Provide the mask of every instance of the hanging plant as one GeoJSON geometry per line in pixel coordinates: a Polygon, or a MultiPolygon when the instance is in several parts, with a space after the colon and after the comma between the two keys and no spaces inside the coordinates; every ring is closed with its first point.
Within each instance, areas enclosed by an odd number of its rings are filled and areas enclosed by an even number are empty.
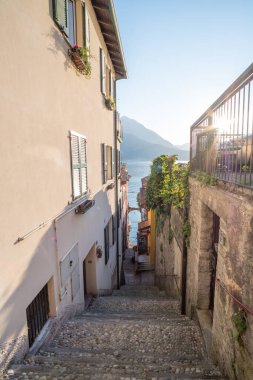
{"type": "Polygon", "coordinates": [[[79,71],[83,74],[89,79],[91,75],[91,69],[92,71],[90,60],[91,58],[95,58],[90,54],[90,48],[78,47],[78,45],[74,45],[70,50],[69,48],[69,55],[79,71]]]}

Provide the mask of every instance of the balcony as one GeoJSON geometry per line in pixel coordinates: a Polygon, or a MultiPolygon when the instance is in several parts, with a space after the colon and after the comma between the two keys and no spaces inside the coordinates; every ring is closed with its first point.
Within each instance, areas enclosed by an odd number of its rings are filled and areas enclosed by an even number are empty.
{"type": "Polygon", "coordinates": [[[253,152],[252,148],[253,142],[253,63],[207,110],[191,127],[191,148],[190,152],[191,162],[191,170],[194,172],[203,172],[220,180],[253,189],[253,152]]]}

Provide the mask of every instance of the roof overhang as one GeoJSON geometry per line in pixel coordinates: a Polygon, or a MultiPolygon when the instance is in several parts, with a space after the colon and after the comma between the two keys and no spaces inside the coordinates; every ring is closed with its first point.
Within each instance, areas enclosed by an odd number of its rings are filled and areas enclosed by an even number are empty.
{"type": "Polygon", "coordinates": [[[113,65],[115,70],[116,75],[116,79],[127,79],[127,71],[124,56],[121,40],[116,17],[113,0],[91,0],[92,5],[96,14],[97,19],[102,33],[113,65]]]}

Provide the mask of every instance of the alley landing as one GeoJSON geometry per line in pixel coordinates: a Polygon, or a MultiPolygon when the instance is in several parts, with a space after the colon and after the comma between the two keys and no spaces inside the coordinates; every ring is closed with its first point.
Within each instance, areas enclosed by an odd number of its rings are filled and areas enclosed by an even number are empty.
{"type": "Polygon", "coordinates": [[[122,286],[120,290],[115,290],[111,296],[96,298],[89,308],[79,315],[65,323],[59,334],[36,354],[28,358],[21,364],[13,366],[8,370],[4,378],[8,379],[51,380],[69,379],[114,380],[174,380],[178,379],[213,380],[224,379],[218,369],[211,363],[207,357],[199,328],[196,323],[185,316],[180,315],[178,300],[169,299],[153,285],[153,272],[148,272],[135,275],[134,266],[131,260],[132,250],[127,250],[124,263],[126,285],[122,286]]]}

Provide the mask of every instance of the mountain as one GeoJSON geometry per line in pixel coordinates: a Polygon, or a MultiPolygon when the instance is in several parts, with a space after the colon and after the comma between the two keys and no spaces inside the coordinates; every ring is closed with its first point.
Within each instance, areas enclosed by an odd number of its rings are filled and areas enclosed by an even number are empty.
{"type": "Polygon", "coordinates": [[[123,142],[121,145],[121,160],[151,160],[158,156],[163,154],[172,155],[177,154],[179,160],[189,160],[189,151],[184,150],[180,149],[164,139],[156,133],[152,131],[136,121],[127,117],[123,116],[121,120],[123,128],[123,142]]]}
{"type": "Polygon", "coordinates": [[[190,149],[190,143],[184,143],[186,144],[178,145],[174,145],[181,150],[189,151],[190,149]]]}

